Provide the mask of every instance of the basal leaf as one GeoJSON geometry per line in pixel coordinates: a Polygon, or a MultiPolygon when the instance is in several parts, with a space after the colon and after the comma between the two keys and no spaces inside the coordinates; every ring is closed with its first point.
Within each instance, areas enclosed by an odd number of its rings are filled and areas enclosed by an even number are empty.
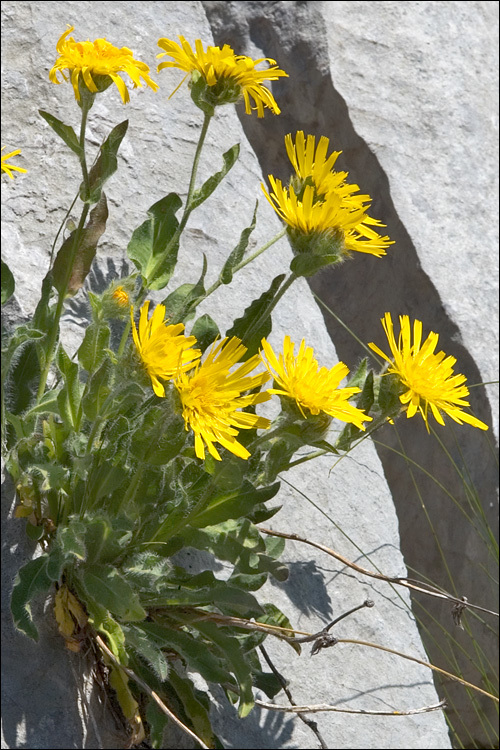
{"type": "Polygon", "coordinates": [[[132,625],[126,626],[124,624],[123,629],[125,635],[127,646],[134,649],[141,657],[145,659],[159,680],[163,682],[169,677],[169,669],[167,661],[161,650],[153,640],[144,631],[137,627],[132,625]]]}
{"type": "Polygon", "coordinates": [[[196,621],[192,626],[198,630],[207,640],[212,642],[218,649],[220,655],[228,665],[236,677],[239,687],[239,701],[238,713],[241,719],[248,715],[254,706],[254,698],[252,686],[252,676],[250,667],[246,661],[238,640],[222,631],[215,623],[210,622],[196,621]]]}
{"type": "Polygon", "coordinates": [[[47,564],[48,556],[44,554],[24,565],[16,575],[11,600],[11,608],[14,624],[17,629],[34,640],[38,641],[38,632],[33,622],[30,604],[34,596],[38,593],[48,591],[53,582],[47,573],[47,564]]]}
{"type": "Polygon", "coordinates": [[[223,683],[232,682],[230,674],[223,664],[221,658],[217,657],[208,649],[203,647],[202,642],[189,633],[154,623],[144,622],[135,626],[137,629],[143,632],[160,647],[176,651],[193,671],[198,672],[207,682],[223,683]]]}
{"type": "Polygon", "coordinates": [[[92,598],[116,616],[126,621],[140,621],[146,617],[146,613],[140,604],[138,596],[131,587],[120,574],[116,568],[110,565],[100,565],[94,564],[83,569],[81,575],[82,583],[92,598]]]}

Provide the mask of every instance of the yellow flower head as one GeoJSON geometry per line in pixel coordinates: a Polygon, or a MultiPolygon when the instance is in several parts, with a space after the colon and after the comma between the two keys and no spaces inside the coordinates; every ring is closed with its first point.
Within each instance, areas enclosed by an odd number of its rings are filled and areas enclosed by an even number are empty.
{"type": "Polygon", "coordinates": [[[443,412],[460,425],[465,422],[480,429],[487,430],[488,426],[473,416],[463,411],[460,407],[470,405],[463,397],[469,395],[469,389],[465,386],[466,376],[452,373],[457,359],[442,352],[434,353],[440,336],[432,331],[422,344],[422,322],[415,320],[413,326],[413,344],[412,340],[410,321],[407,315],[399,316],[400,332],[397,343],[395,338],[391,314],[387,312],[381,321],[392,353],[392,358],[387,355],[373,343],[369,344],[370,348],[390,363],[388,371],[397,375],[401,383],[408,390],[400,396],[401,403],[407,406],[408,419],[420,411],[429,432],[428,417],[429,406],[434,417],[439,424],[444,425],[443,412]]]}
{"type": "Polygon", "coordinates": [[[246,407],[261,403],[270,399],[268,392],[262,392],[246,395],[241,394],[263,385],[269,378],[267,373],[249,375],[261,361],[259,355],[250,358],[230,373],[231,368],[236,365],[247,350],[237,337],[224,339],[214,344],[203,363],[198,362],[193,373],[180,373],[174,381],[182,403],[185,428],[193,431],[196,456],[201,459],[205,459],[205,443],[210,454],[217,460],[222,460],[213,443],[219,443],[230,452],[246,460],[250,455],[249,451],[236,440],[239,429],[268,428],[271,423],[266,418],[242,411],[246,407]]]}
{"type": "MultiPolygon", "coordinates": [[[[10,179],[14,179],[12,172],[28,173],[26,169],[7,163],[7,160],[10,158],[21,154],[21,150],[17,148],[17,150],[1,156],[1,172],[6,174],[10,179]]],[[[1,149],[2,151],[5,147],[4,145],[1,149]]]]}
{"type": "Polygon", "coordinates": [[[350,371],[344,363],[339,363],[329,370],[325,367],[318,368],[318,363],[314,357],[313,349],[302,340],[297,355],[294,354],[294,345],[289,336],[285,336],[282,354],[277,357],[269,343],[263,338],[262,343],[263,351],[261,355],[264,363],[279,388],[269,389],[268,392],[288,397],[295,401],[303,416],[307,417],[305,409],[313,415],[323,413],[347,423],[352,423],[361,430],[365,429],[363,422],[373,419],[362,410],[349,403],[349,399],[361,390],[356,387],[339,388],[339,384],[350,371]]]}
{"type": "Polygon", "coordinates": [[[272,189],[269,193],[262,184],[266,197],[280,217],[290,228],[290,238],[295,251],[319,253],[314,247],[322,247],[319,254],[347,255],[352,251],[368,253],[380,257],[386,254],[386,249],[393,243],[388,236],[381,236],[372,228],[384,226],[381,222],[370,217],[367,213],[371,200],[370,196],[359,193],[359,186],[345,182],[348,172],[335,172],[333,168],[341,152],[334,151],[328,157],[329,139],[322,135],[317,145],[315,136],[305,136],[303,131],[297,131],[294,143],[291,133],[284,137],[286,150],[295,172],[288,187],[283,187],[282,182],[269,174],[269,179],[272,189]]]}
{"type": "Polygon", "coordinates": [[[300,199],[293,188],[283,187],[281,181],[269,175],[272,190],[269,194],[263,185],[262,187],[264,194],[278,215],[292,230],[306,237],[312,237],[324,233],[341,243],[343,253],[352,251],[368,253],[380,257],[386,254],[386,249],[393,243],[388,236],[381,236],[370,227],[384,225],[367,215],[362,205],[354,205],[350,198],[345,196],[342,190],[331,190],[318,199],[313,185],[305,185],[300,199]]]}
{"type": "Polygon", "coordinates": [[[272,94],[262,83],[267,80],[275,80],[288,74],[278,68],[275,61],[269,58],[253,59],[243,55],[236,55],[231,47],[226,44],[221,48],[217,46],[209,46],[204,50],[201,40],[195,40],[195,52],[183,36],[179,36],[181,44],[165,38],[159,39],[158,44],[164,51],[156,57],[170,56],[174,60],[160,63],[158,69],[173,67],[183,70],[188,74],[197,71],[212,90],[213,105],[234,102],[243,96],[246,114],[252,114],[252,109],[257,111],[259,117],[264,117],[264,107],[268,108],[275,114],[280,114],[280,110],[272,94]],[[257,64],[267,62],[272,66],[262,70],[255,70],[257,64]],[[250,98],[254,100],[255,106],[251,106],[250,98]]]}
{"type": "Polygon", "coordinates": [[[112,295],[112,297],[116,302],[119,306],[123,307],[128,306],[129,302],[129,296],[126,290],[122,286],[118,286],[112,295]]]}
{"type": "MultiPolygon", "coordinates": [[[[329,186],[338,189],[342,186],[348,174],[347,172],[332,173],[332,169],[336,161],[342,152],[334,151],[327,157],[329,139],[323,136],[320,139],[316,149],[315,144],[315,136],[309,135],[305,138],[303,131],[297,131],[295,145],[291,134],[285,135],[285,143],[287,154],[295,170],[297,177],[304,182],[308,180],[315,188],[317,193],[322,195],[328,192],[329,186]]],[[[361,197],[369,200],[369,195],[361,197]]],[[[358,190],[357,186],[350,186],[358,190]]]]}
{"type": "Polygon", "coordinates": [[[122,72],[128,74],[136,87],[142,87],[141,79],[155,91],[160,87],[149,77],[149,68],[146,64],[134,59],[132,51],[126,47],[118,48],[114,46],[105,39],[100,38],[92,42],[76,42],[73,37],[66,38],[75,29],[71,26],[60,38],[56,46],[59,56],[49,74],[50,81],[56,84],[63,82],[59,80],[56,73],[60,72],[64,80],[68,80],[63,70],[69,70],[76,100],[80,101],[79,83],[81,78],[84,84],[90,92],[96,93],[114,82],[119,90],[123,103],[128,103],[130,98],[126,85],[118,73],[122,72]],[[92,76],[104,76],[112,80],[104,81],[98,79],[99,88],[92,76]]]}
{"type": "Polygon", "coordinates": [[[194,336],[183,336],[184,324],[179,324],[166,326],[164,321],[165,311],[165,306],[160,304],[156,306],[150,319],[148,321],[149,300],[141,307],[138,331],[133,318],[133,307],[131,307],[132,332],[134,342],[144,367],[151,378],[153,390],[158,397],[165,397],[165,387],[159,380],[171,380],[181,371],[187,370],[192,368],[201,355],[201,351],[190,348],[197,343],[194,336]]]}

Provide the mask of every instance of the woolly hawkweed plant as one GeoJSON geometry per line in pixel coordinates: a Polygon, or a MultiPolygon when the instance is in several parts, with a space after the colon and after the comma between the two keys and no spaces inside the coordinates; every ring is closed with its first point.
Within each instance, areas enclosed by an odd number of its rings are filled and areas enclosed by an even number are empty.
{"type": "MultiPolygon", "coordinates": [[[[302,130],[284,140],[295,174],[287,188],[270,175],[271,191],[265,194],[286,228],[252,255],[246,255],[251,227],[245,229],[212,287],[204,289],[204,273],[199,282],[169,289],[189,215],[211,196],[238,159],[238,145],[223,154],[224,168],[197,187],[199,158],[217,107],[243,99],[247,115],[281,112],[265,82],[288,76],[274,61],[238,55],[226,44],[222,48],[160,38],[160,71],[168,66],[186,72],[192,99],[203,114],[186,200],[174,192],[157,199],[131,237],[126,252],[136,271],[113,282],[102,294],[87,293],[92,317],[74,359],[66,351],[60,323],[68,298],[83,287],[107,224],[108,208],[104,185],[118,168],[118,152],[129,127],[126,120],[110,130],[92,165],[88,165],[86,129],[95,100],[115,83],[124,106],[130,98],[122,73],[136,86],[159,90],[148,69],[127,47],[117,48],[104,39],[76,43],[69,28],[57,41],[57,58],[48,76],[53,84],[71,83],[81,119],[79,132],[42,109],[40,115],[80,160],[79,218],[49,264],[33,318],[5,336],[2,363],[2,450],[17,491],[16,518],[26,520],[27,535],[40,546],[40,554],[19,570],[12,595],[12,615],[18,631],[38,639],[29,604],[35,595],[54,591],[54,614],[68,649],[78,652],[87,637],[98,645],[131,733],[131,744],[139,744],[148,732],[152,745],[159,748],[165,722],[174,720],[203,747],[220,746],[209,721],[209,701],[188,676],[190,671],[221,687],[244,719],[255,705],[254,686],[272,698],[284,687],[276,671],[264,674],[258,653],[270,633],[300,647],[290,619],[273,604],[259,601],[256,594],[269,576],[284,581],[288,571],[280,561],[285,539],[259,526],[279,510],[266,504],[280,492],[279,477],[300,460],[293,457],[305,446],[337,456],[349,451],[356,441],[405,411],[442,422],[442,411],[458,422],[485,429],[486,425],[462,410],[467,392],[463,376],[452,376],[452,359],[435,353],[436,333],[422,342],[422,324],[415,322],[413,344],[405,317],[398,346],[388,316],[385,323],[392,355],[387,369],[373,373],[365,359],[352,374],[346,364],[320,366],[311,347],[286,335],[282,353],[276,353],[268,342],[274,307],[296,279],[341,262],[355,251],[382,258],[393,243],[376,231],[383,225],[367,213],[371,199],[333,168],[340,152],[328,153],[329,139],[306,136],[302,130]],[[268,291],[252,302],[223,337],[211,316],[197,314],[197,306],[287,232],[294,254],[289,273],[276,277],[268,291]],[[224,582],[208,570],[193,575],[175,563],[172,556],[185,546],[207,551],[230,566],[232,572],[224,582]],[[272,420],[257,412],[260,404],[279,396],[280,413],[272,420]],[[346,425],[333,444],[328,441],[333,418],[346,425]],[[167,289],[167,297],[152,309],[151,293],[167,289]],[[111,336],[111,322],[121,324],[121,338],[116,347],[111,336]],[[165,705],[165,696],[179,708],[183,722],[165,705]]],[[[2,305],[15,293],[14,276],[2,261],[2,305]]],[[[308,636],[317,652],[334,641],[327,631],[339,618],[321,633],[308,636]]],[[[2,170],[11,180],[27,170],[7,163],[19,150],[2,157],[2,170]]]]}

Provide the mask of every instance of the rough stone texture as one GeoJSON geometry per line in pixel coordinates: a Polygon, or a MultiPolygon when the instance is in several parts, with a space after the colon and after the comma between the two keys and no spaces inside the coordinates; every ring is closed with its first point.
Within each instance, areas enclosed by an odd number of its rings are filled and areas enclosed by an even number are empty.
{"type": "MultiPolygon", "coordinates": [[[[465,427],[436,429],[443,450],[416,420],[404,421],[377,436],[376,445],[398,512],[402,548],[408,568],[461,595],[472,591],[477,602],[496,610],[498,600],[496,560],[480,537],[498,528],[498,477],[495,457],[498,429],[498,158],[498,107],[498,6],[488,3],[435,3],[351,2],[315,3],[203,2],[217,43],[227,41],[247,55],[275,57],[294,82],[280,81],[274,86],[284,114],[271,121],[264,142],[254,121],[239,118],[265,172],[287,179],[290,169],[283,145],[284,134],[303,128],[307,133],[329,136],[332,148],[344,151],[337,164],[350,172],[350,179],[373,197],[373,215],[387,223],[387,232],[397,243],[383,260],[358,256],[340,269],[326,269],[311,280],[310,286],[324,303],[325,322],[340,359],[350,363],[365,354],[350,331],[363,342],[376,341],[383,349],[384,335],[378,322],[386,311],[423,320],[425,329],[439,332],[442,349],[458,358],[457,371],[466,374],[470,384],[494,381],[490,386],[470,390],[472,411],[495,428],[485,435],[465,427]],[[476,492],[485,518],[479,533],[469,521],[471,490],[476,492]],[[412,469],[395,451],[404,453],[428,474],[412,469]],[[448,451],[459,474],[442,450],[448,451]],[[342,324],[329,313],[328,308],[341,318],[342,324]]],[[[456,633],[457,647],[442,654],[441,623],[446,622],[448,606],[435,600],[415,603],[430,660],[452,671],[457,662],[465,678],[475,681],[479,674],[468,658],[474,647],[467,635],[456,633]]],[[[490,726],[497,727],[497,712],[489,699],[480,702],[479,713],[459,685],[440,686],[450,703],[449,714],[465,744],[492,745],[490,726]]],[[[486,653],[486,678],[497,684],[497,634],[482,622],[471,621],[472,631],[486,653]]]]}
{"type": "MultiPolygon", "coordinates": [[[[118,46],[127,45],[154,70],[157,39],[162,36],[231,42],[237,51],[275,58],[291,76],[274,87],[283,115],[247,118],[240,107],[218,109],[200,168],[200,181],[220,167],[221,153],[238,140],[242,147],[241,159],[211,199],[192,215],[184,236],[178,272],[172,284],[198,280],[204,252],[209,260],[208,284],[250,220],[263,173],[287,176],[283,156],[283,134],[298,129],[329,136],[344,153],[343,164],[363,190],[374,196],[373,214],[385,221],[397,247],[386,259],[355,258],[332,275],[322,274],[313,287],[333,308],[363,341],[380,340],[378,321],[385,309],[419,315],[442,336],[443,348],[455,354],[470,382],[494,379],[495,301],[491,292],[491,218],[490,193],[464,180],[471,172],[464,163],[454,164],[451,144],[464,159],[470,142],[477,146],[490,132],[491,98],[497,92],[479,58],[477,64],[488,99],[470,129],[450,138],[452,112],[442,114],[439,168],[420,141],[417,103],[409,110],[412,39],[422,80],[439,79],[439,71],[460,59],[461,48],[470,51],[477,27],[467,22],[476,13],[487,20],[492,3],[254,3],[4,2],[3,7],[3,144],[21,148],[28,174],[2,184],[2,253],[16,276],[17,292],[8,314],[17,319],[33,311],[54,235],[78,185],[77,162],[38,116],[39,107],[76,126],[79,118],[70,85],[53,86],[48,80],[57,40],[68,22],[75,26],[75,39],[104,37],[118,46]],[[464,283],[455,266],[458,240],[465,236],[472,261],[464,283]],[[459,31],[438,55],[447,29],[432,19],[441,12],[459,31]],[[469,311],[481,325],[481,342],[473,337],[469,311]],[[470,220],[471,194],[481,193],[481,203],[470,220]],[[459,208],[450,180],[463,180],[459,208]],[[439,277],[430,251],[440,248],[439,277]],[[426,27],[431,53],[419,41],[426,27]],[[401,39],[395,31],[395,19],[407,32],[401,39]],[[439,209],[439,226],[431,219],[439,209]],[[375,90],[369,76],[378,77],[375,90]]],[[[324,458],[288,473],[278,499],[284,508],[268,525],[315,539],[364,565],[405,576],[394,506],[407,499],[406,511],[397,511],[407,563],[437,580],[441,566],[428,542],[428,529],[417,531],[419,518],[407,470],[366,442],[331,472],[332,460],[324,458]]],[[[124,108],[114,87],[98,98],[90,117],[90,137],[96,146],[112,126],[126,117],[131,121],[117,172],[106,188],[111,214],[92,282],[98,288],[120,269],[131,232],[143,220],[148,206],[173,189],[184,197],[201,116],[184,87],[167,102],[182,75],[178,70],[153,74],[162,92],[141,89],[131,92],[131,103],[124,108]]],[[[79,694],[92,699],[91,687],[82,688],[85,670],[65,652],[48,624],[38,647],[10,630],[6,646],[3,686],[12,699],[5,706],[3,747],[118,747],[111,721],[93,708],[88,719],[79,694]],[[27,683],[26,662],[51,682],[27,683]]],[[[289,543],[285,555],[292,574],[285,585],[267,584],[266,597],[284,610],[298,629],[311,631],[369,596],[377,605],[341,623],[335,635],[375,642],[426,659],[406,594],[359,577],[311,548],[289,543]]],[[[268,650],[287,679],[296,703],[329,702],[341,707],[388,710],[419,707],[437,701],[429,670],[385,654],[344,644],[311,659],[306,649],[300,658],[282,644],[269,642],[268,650]]],[[[318,714],[315,718],[328,746],[343,748],[445,748],[451,746],[441,713],[404,717],[362,717],[345,714],[318,714]]],[[[312,345],[321,363],[331,365],[339,358],[353,366],[361,355],[341,327],[322,315],[305,282],[300,281],[278,305],[272,342],[279,345],[285,332],[312,345]]],[[[241,723],[214,690],[214,714],[217,732],[227,747],[317,747],[316,739],[300,720],[255,710],[241,723]]],[[[284,239],[204,304],[223,330],[288,265],[292,252],[284,239]]],[[[31,554],[17,521],[7,518],[4,549],[8,565],[2,587],[8,598],[17,566],[31,554]]],[[[484,451],[480,433],[466,427],[456,433],[462,451],[492,500],[489,463],[478,461],[484,451]]],[[[88,313],[79,294],[65,317],[65,333],[76,347],[88,313]]],[[[253,246],[257,248],[280,229],[279,221],[262,199],[253,246]]],[[[399,423],[407,452],[421,463],[426,434],[413,424],[409,437],[399,423]]],[[[433,499],[446,526],[438,530],[446,542],[446,527],[458,532],[450,501],[446,507],[432,486],[433,499]]],[[[477,553],[472,536],[456,538],[466,571],[477,553]]],[[[489,406],[477,388],[470,398],[476,415],[489,421],[489,406]]],[[[476,173],[486,184],[492,169],[482,144],[476,173]]],[[[458,591],[477,601],[478,589],[460,581],[458,591]]],[[[464,60],[464,86],[468,97],[475,89],[464,60]]],[[[483,35],[494,34],[494,19],[481,25],[483,35]]],[[[436,614],[448,628],[449,611],[436,614]]],[[[172,736],[165,746],[180,747],[172,736]]],[[[390,445],[390,432],[380,440],[390,445]]]]}

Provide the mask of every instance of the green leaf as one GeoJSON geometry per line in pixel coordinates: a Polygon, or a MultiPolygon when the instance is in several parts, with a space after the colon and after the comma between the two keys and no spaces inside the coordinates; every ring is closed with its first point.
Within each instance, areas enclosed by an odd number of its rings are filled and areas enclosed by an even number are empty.
{"type": "Polygon", "coordinates": [[[230,519],[242,517],[253,510],[254,506],[267,501],[276,495],[280,487],[280,482],[275,483],[271,486],[257,489],[245,479],[242,485],[233,491],[214,496],[203,510],[190,518],[190,525],[201,528],[208,526],[213,526],[230,519]]]}
{"type": "Polygon", "coordinates": [[[73,558],[78,561],[82,561],[86,559],[87,555],[85,540],[86,524],[75,517],[71,518],[68,526],[58,528],[56,540],[57,546],[61,549],[66,560],[73,558]]]}
{"type": "Polygon", "coordinates": [[[91,597],[113,614],[127,621],[139,621],[144,619],[147,614],[140,604],[138,596],[132,588],[120,574],[116,568],[110,565],[99,565],[95,564],[86,567],[82,570],[81,577],[82,582],[91,597]]]}
{"type": "Polygon", "coordinates": [[[258,204],[257,200],[255,207],[252,220],[251,225],[243,230],[238,243],[227,259],[219,276],[220,281],[224,284],[230,284],[232,280],[234,268],[242,261],[245,252],[248,245],[249,238],[256,225],[256,219],[258,204]]]}
{"type": "Polygon", "coordinates": [[[16,575],[11,600],[11,608],[14,624],[17,630],[37,641],[39,632],[33,623],[30,604],[34,596],[38,593],[48,591],[52,583],[47,573],[47,564],[48,556],[44,554],[24,565],[16,575]]]}
{"type": "Polygon", "coordinates": [[[338,255],[317,255],[310,253],[301,253],[293,258],[290,264],[291,271],[298,277],[309,277],[314,275],[322,268],[338,261],[338,255]]]}
{"type": "Polygon", "coordinates": [[[81,393],[82,389],[79,379],[79,369],[77,364],[72,362],[60,343],[57,353],[57,365],[64,378],[65,384],[59,393],[57,399],[61,417],[65,425],[69,428],[78,431],[81,418],[81,393]]]}
{"type": "Polygon", "coordinates": [[[15,282],[14,277],[7,264],[1,259],[1,305],[8,301],[13,294],[15,290],[15,282]]]}
{"type": "Polygon", "coordinates": [[[172,568],[171,561],[160,556],[155,552],[146,551],[137,553],[127,560],[122,567],[122,571],[125,577],[134,587],[150,593],[157,590],[161,583],[167,579],[172,568]]]}
{"type": "Polygon", "coordinates": [[[362,359],[360,363],[356,369],[351,375],[346,383],[346,387],[358,387],[362,389],[365,383],[367,376],[368,357],[362,359]]]}
{"type": "Polygon", "coordinates": [[[164,731],[170,720],[154,701],[149,701],[146,708],[146,717],[149,727],[149,740],[153,749],[156,750],[160,749],[164,747],[163,740],[164,731]]]}
{"type": "Polygon", "coordinates": [[[229,337],[236,336],[241,339],[248,350],[243,357],[241,361],[245,361],[258,352],[261,345],[261,340],[270,334],[272,327],[272,323],[271,316],[267,312],[285,277],[285,273],[274,278],[268,291],[264,292],[259,298],[253,301],[249,307],[247,307],[242,317],[235,320],[233,326],[225,334],[229,337]]]}
{"type": "Polygon", "coordinates": [[[19,325],[15,330],[11,338],[7,340],[7,345],[2,351],[2,360],[1,367],[3,381],[9,368],[12,360],[18,349],[28,343],[32,343],[43,338],[45,335],[43,332],[26,325],[19,325]]]}
{"type": "Polygon", "coordinates": [[[170,193],[159,201],[151,206],[147,213],[149,218],[139,227],[134,231],[127,248],[128,255],[148,283],[150,289],[159,290],[166,286],[172,275],[176,265],[179,246],[178,238],[174,240],[179,224],[175,214],[183,204],[180,198],[176,193],[170,193]]]}
{"type": "Polygon", "coordinates": [[[167,318],[173,323],[181,322],[185,320],[193,314],[199,301],[203,298],[205,294],[204,281],[207,269],[207,260],[205,255],[203,255],[203,266],[201,276],[196,284],[184,284],[172,292],[162,303],[165,305],[167,318]]]}
{"type": "Polygon", "coordinates": [[[188,665],[190,669],[199,673],[207,682],[222,683],[232,682],[231,676],[223,664],[221,658],[216,657],[209,649],[203,647],[199,640],[189,633],[149,622],[144,622],[134,627],[142,632],[158,646],[162,648],[176,651],[188,665]]]}
{"type": "Polygon", "coordinates": [[[93,420],[99,415],[102,408],[111,391],[111,381],[113,373],[113,366],[111,360],[106,355],[97,370],[92,373],[86,385],[85,392],[82,401],[82,407],[84,412],[88,419],[93,420]]]}
{"type": "Polygon", "coordinates": [[[49,113],[39,109],[39,113],[42,117],[56,133],[80,159],[82,155],[82,149],[78,139],[72,127],[65,124],[57,118],[49,113]]]}
{"type": "Polygon", "coordinates": [[[169,678],[169,682],[175,691],[183,706],[187,716],[190,718],[195,734],[209,747],[216,747],[215,738],[210,721],[209,710],[210,703],[207,695],[196,689],[190,679],[180,677],[176,670],[172,668],[169,678]]]}
{"type": "Polygon", "coordinates": [[[254,705],[254,698],[253,694],[251,669],[246,661],[238,640],[222,631],[215,623],[208,622],[196,621],[191,626],[195,628],[208,640],[218,647],[221,655],[230,667],[236,678],[239,686],[239,704],[238,713],[241,718],[247,717],[254,705]]]}
{"type": "MultiPolygon", "coordinates": [[[[280,609],[273,604],[269,603],[263,604],[266,614],[256,618],[256,622],[272,625],[293,630],[293,628],[288,618],[282,613],[280,609]]],[[[301,652],[301,648],[300,644],[294,643],[290,643],[290,645],[300,656],[301,652]]],[[[290,635],[294,635],[291,632],[290,635]]]]}
{"type": "Polygon", "coordinates": [[[40,402],[29,410],[29,416],[48,413],[59,414],[59,408],[57,402],[58,391],[54,390],[50,390],[45,393],[40,400],[40,402]]]}
{"type": "Polygon", "coordinates": [[[126,120],[113,128],[107,138],[101,146],[97,160],[90,170],[89,177],[89,194],[86,196],[84,183],[82,184],[80,194],[81,200],[88,203],[97,203],[101,198],[102,189],[105,183],[114,173],[117,169],[117,152],[126,133],[128,128],[128,120],[126,120]]]}
{"type": "Polygon", "coordinates": [[[127,646],[133,648],[149,665],[159,680],[163,682],[166,681],[169,675],[169,669],[167,661],[161,650],[152,639],[150,639],[144,631],[133,625],[123,626],[123,630],[125,635],[127,646]]]}
{"type": "Polygon", "coordinates": [[[63,573],[64,568],[76,562],[82,561],[86,559],[86,546],[84,541],[85,527],[83,523],[76,519],[71,519],[70,524],[66,527],[60,526],[57,531],[57,536],[50,550],[47,565],[47,575],[54,581],[58,581],[63,573]]]}
{"type": "Polygon", "coordinates": [[[220,334],[220,332],[217,324],[208,314],[204,314],[196,320],[191,330],[191,334],[197,339],[197,343],[196,348],[199,348],[203,353],[215,340],[220,334]]]}
{"type": "Polygon", "coordinates": [[[172,415],[170,419],[163,406],[153,407],[146,413],[142,422],[135,431],[131,438],[130,449],[135,458],[153,466],[160,466],[165,464],[176,457],[185,444],[187,434],[184,428],[184,422],[180,416],[172,415]]]}
{"type": "Polygon", "coordinates": [[[80,242],[74,260],[70,278],[66,288],[65,281],[68,267],[72,253],[77,230],[71,233],[69,237],[64,241],[57,254],[52,271],[54,286],[60,294],[76,294],[83,284],[89,272],[96,253],[98,242],[105,230],[108,216],[107,200],[103,192],[98,203],[90,213],[87,224],[81,233],[80,242]]]}
{"type": "MultiPolygon", "coordinates": [[[[374,402],[374,382],[373,373],[371,370],[366,376],[363,385],[361,393],[358,395],[356,405],[358,408],[362,409],[368,414],[374,402]]],[[[341,434],[336,442],[332,452],[339,451],[348,451],[353,441],[364,432],[352,424],[346,424],[341,434]]],[[[359,369],[361,378],[363,374],[363,362],[359,369]]],[[[358,377],[358,371],[353,379],[358,377]]],[[[348,386],[351,386],[351,381],[349,381],[348,386]]],[[[359,384],[358,387],[362,384],[358,380],[359,384]]]]}
{"type": "Polygon", "coordinates": [[[109,326],[104,323],[97,323],[93,322],[87,327],[83,341],[78,350],[78,356],[80,363],[84,369],[91,373],[95,371],[106,356],[105,350],[109,347],[110,331],[109,326]]]}
{"type": "Polygon", "coordinates": [[[240,144],[236,144],[223,154],[223,158],[224,164],[221,170],[206,180],[202,187],[194,192],[193,196],[189,205],[190,212],[203,203],[214,191],[233,166],[238,158],[240,150],[240,144]]]}

